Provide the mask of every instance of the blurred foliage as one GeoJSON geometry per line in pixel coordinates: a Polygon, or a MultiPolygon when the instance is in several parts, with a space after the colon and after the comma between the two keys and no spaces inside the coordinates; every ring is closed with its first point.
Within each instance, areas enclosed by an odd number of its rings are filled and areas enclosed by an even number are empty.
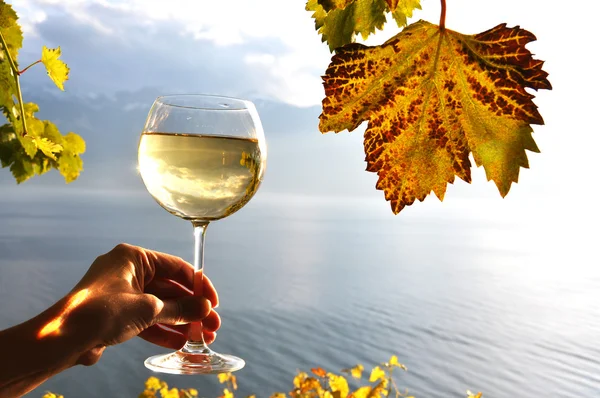
{"type": "MultiPolygon", "coordinates": [[[[344,369],[338,374],[328,372],[320,367],[312,368],[310,372],[299,371],[292,381],[293,385],[289,392],[273,392],[269,398],[379,398],[383,397],[404,398],[415,398],[407,392],[399,389],[394,378],[396,370],[407,371],[407,367],[398,362],[398,358],[394,355],[388,361],[373,367],[368,376],[363,378],[364,366],[359,364],[352,368],[344,369]],[[349,384],[357,384],[356,388],[352,389],[349,384]]],[[[137,398],[186,398],[199,397],[199,391],[193,388],[185,389],[169,388],[168,384],[152,375],[145,383],[145,389],[137,398]]],[[[224,385],[222,395],[217,398],[234,398],[238,387],[237,377],[231,373],[218,374],[219,382],[224,385]]],[[[63,396],[48,392],[42,398],[64,398],[63,396]]],[[[467,398],[482,398],[482,393],[474,394],[467,390],[467,398]]],[[[256,395],[249,395],[244,398],[256,398],[256,395]]]]}

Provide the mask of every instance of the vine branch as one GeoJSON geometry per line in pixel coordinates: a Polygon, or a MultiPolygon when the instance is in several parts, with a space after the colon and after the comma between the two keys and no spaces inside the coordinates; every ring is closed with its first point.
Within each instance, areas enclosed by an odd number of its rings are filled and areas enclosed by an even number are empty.
{"type": "Polygon", "coordinates": [[[40,59],[27,66],[27,67],[17,73],[20,75],[27,71],[28,69],[37,64],[42,62],[42,60],[40,59]]]}
{"type": "Polygon", "coordinates": [[[19,75],[20,73],[8,49],[8,46],[4,37],[0,29],[0,44],[2,44],[2,48],[6,55],[14,78],[16,87],[17,95],[17,99],[19,103],[21,120],[23,128],[23,136],[27,135],[27,130],[25,118],[25,113],[19,79],[19,75]]]}
{"type": "Polygon", "coordinates": [[[440,21],[439,26],[441,31],[444,31],[445,29],[446,9],[446,0],[441,0],[441,10],[440,21]]]}

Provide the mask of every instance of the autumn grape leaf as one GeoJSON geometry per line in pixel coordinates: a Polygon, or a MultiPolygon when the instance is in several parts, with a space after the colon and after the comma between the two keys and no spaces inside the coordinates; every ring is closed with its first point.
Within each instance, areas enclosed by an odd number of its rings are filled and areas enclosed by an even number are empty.
{"type": "Polygon", "coordinates": [[[324,378],[327,374],[327,372],[323,369],[319,367],[315,368],[311,368],[311,372],[318,376],[319,377],[324,378]]]}
{"type": "Polygon", "coordinates": [[[318,3],[323,7],[325,11],[329,11],[333,9],[343,9],[355,0],[317,0],[318,3]]]}
{"type": "Polygon", "coordinates": [[[328,373],[329,383],[330,388],[335,398],[347,398],[349,391],[349,386],[347,380],[342,376],[336,375],[332,373],[328,373]]]}
{"type": "Polygon", "coordinates": [[[471,181],[469,153],[473,154],[476,164],[484,167],[488,180],[494,181],[503,197],[508,193],[512,183],[518,181],[520,167],[529,167],[525,150],[539,152],[532,136],[531,124],[543,124],[543,120],[532,100],[534,96],[524,89],[552,89],[541,61],[535,60],[524,45],[536,39],[533,34],[518,27],[508,29],[504,23],[477,35],[465,35],[419,20],[380,46],[370,47],[359,44],[349,44],[337,50],[324,77],[325,97],[319,127],[322,132],[353,130],[364,121],[368,121],[364,142],[368,170],[379,174],[376,188],[384,191],[386,200],[390,201],[393,212],[397,213],[417,199],[421,201],[432,191],[443,201],[447,183],[454,183],[455,175],[467,182],[471,181]]]}
{"type": "Polygon", "coordinates": [[[60,90],[64,91],[64,82],[68,80],[69,68],[62,60],[58,59],[60,57],[61,53],[60,47],[53,49],[49,49],[45,46],[43,46],[42,51],[42,55],[41,60],[45,67],[50,78],[56,85],[60,90]]]}
{"type": "Polygon", "coordinates": [[[386,22],[386,14],[391,11],[394,18],[400,26],[405,26],[407,17],[411,17],[414,8],[420,8],[419,0],[308,0],[305,10],[313,12],[312,16],[315,20],[315,28],[322,37],[322,41],[327,43],[331,52],[340,46],[354,42],[355,35],[360,34],[364,40],[377,30],[381,30],[386,22]]]}

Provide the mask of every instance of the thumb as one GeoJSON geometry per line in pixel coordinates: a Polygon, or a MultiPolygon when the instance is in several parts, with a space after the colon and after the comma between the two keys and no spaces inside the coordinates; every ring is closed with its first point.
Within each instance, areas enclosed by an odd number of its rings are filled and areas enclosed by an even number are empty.
{"type": "Polygon", "coordinates": [[[201,321],[203,319],[209,314],[212,308],[210,303],[206,298],[189,295],[175,299],[162,300],[162,308],[155,317],[154,323],[160,323],[173,325],[180,324],[184,324],[201,321]]]}

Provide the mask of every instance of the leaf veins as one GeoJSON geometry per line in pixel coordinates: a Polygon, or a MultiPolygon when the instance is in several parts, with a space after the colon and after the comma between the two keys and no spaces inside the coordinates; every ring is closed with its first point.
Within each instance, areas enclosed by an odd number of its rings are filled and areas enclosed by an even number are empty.
{"type": "Polygon", "coordinates": [[[529,167],[525,150],[539,152],[531,134],[530,124],[543,124],[543,120],[526,89],[552,89],[541,61],[535,60],[524,45],[536,39],[533,34],[518,27],[508,29],[504,23],[477,35],[465,35],[419,20],[380,46],[370,47],[359,44],[349,44],[336,50],[324,79],[325,93],[319,127],[322,132],[353,130],[364,121],[368,121],[364,143],[368,171],[377,172],[379,177],[376,188],[384,191],[386,200],[390,201],[393,212],[397,213],[417,199],[421,201],[432,191],[443,201],[447,183],[454,183],[455,175],[467,182],[471,181],[469,154],[472,153],[477,166],[483,165],[488,179],[495,182],[502,196],[507,194],[513,181],[517,182],[520,167],[529,167]]]}

